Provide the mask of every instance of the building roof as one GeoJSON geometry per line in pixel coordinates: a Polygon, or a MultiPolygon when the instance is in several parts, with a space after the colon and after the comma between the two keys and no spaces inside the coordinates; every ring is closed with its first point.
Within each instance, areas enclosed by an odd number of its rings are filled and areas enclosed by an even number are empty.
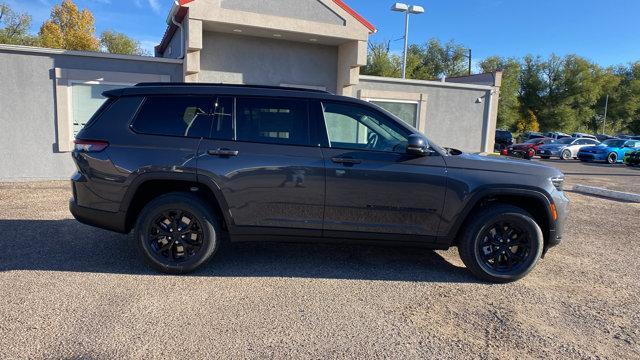
{"type": "MultiPolygon", "coordinates": [[[[372,33],[377,32],[377,29],[368,21],[353,9],[347,5],[343,0],[331,0],[337,5],[344,10],[364,26],[372,33]]],[[[163,53],[169,44],[173,36],[177,30],[177,26],[170,22],[160,44],[156,48],[156,53],[163,53]]],[[[187,8],[183,6],[196,0],[179,0],[177,4],[181,5],[175,14],[175,20],[181,23],[184,19],[187,13],[187,8]]]]}

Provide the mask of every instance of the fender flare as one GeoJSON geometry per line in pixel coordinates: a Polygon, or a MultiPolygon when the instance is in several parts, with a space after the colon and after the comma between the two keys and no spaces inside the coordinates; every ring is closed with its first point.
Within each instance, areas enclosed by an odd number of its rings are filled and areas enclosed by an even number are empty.
{"type": "Polygon", "coordinates": [[[502,185],[488,185],[479,188],[470,195],[467,200],[462,206],[463,210],[454,222],[448,233],[443,235],[450,244],[456,241],[456,237],[473,209],[482,201],[493,196],[505,195],[526,197],[541,201],[544,205],[546,218],[549,228],[544,235],[547,239],[551,232],[555,230],[555,222],[552,215],[550,206],[554,202],[548,193],[542,189],[534,187],[513,187],[502,185]]]}
{"type": "MultiPolygon", "coordinates": [[[[121,202],[120,211],[127,219],[131,203],[140,187],[147,182],[160,180],[189,182],[205,186],[212,192],[220,208],[225,221],[230,228],[234,223],[229,211],[229,208],[220,188],[213,180],[206,177],[199,177],[194,173],[169,172],[163,171],[147,172],[138,175],[128,184],[126,192],[121,202]],[[197,181],[203,179],[206,181],[197,181]]],[[[127,223],[125,226],[129,226],[127,223]]]]}

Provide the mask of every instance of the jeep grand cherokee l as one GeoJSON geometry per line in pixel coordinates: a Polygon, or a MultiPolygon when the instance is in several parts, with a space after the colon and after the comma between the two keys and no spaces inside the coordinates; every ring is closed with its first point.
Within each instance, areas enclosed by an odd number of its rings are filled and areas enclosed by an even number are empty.
{"type": "Polygon", "coordinates": [[[390,113],[368,102],[318,91],[255,86],[164,84],[144,84],[103,93],[108,99],[77,136],[73,158],[78,168],[72,179],[71,212],[80,222],[123,233],[134,231],[137,245],[145,260],[159,272],[183,273],[195,270],[211,258],[225,238],[231,241],[293,240],[299,241],[338,240],[420,246],[443,250],[456,245],[463,262],[474,275],[491,282],[513,281],[528,274],[547,250],[560,242],[568,201],[562,191],[563,175],[556,169],[529,162],[471,155],[440,147],[390,113]]]}

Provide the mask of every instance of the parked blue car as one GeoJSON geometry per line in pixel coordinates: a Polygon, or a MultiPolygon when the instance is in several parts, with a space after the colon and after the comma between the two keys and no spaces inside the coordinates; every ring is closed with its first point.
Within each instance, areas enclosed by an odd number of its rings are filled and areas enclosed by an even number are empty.
{"type": "Polygon", "coordinates": [[[640,140],[613,139],[609,139],[596,146],[582,147],[578,153],[578,158],[582,161],[604,161],[610,164],[614,164],[622,161],[627,153],[640,149],[640,140]]]}

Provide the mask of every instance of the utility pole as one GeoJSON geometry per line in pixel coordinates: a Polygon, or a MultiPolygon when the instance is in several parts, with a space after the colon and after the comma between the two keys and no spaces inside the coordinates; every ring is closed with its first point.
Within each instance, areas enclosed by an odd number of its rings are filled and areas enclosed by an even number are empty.
{"type": "Polygon", "coordinates": [[[406,4],[402,3],[395,3],[391,9],[392,11],[401,12],[405,13],[405,22],[404,45],[403,57],[402,70],[402,79],[406,79],[406,69],[408,46],[409,19],[409,14],[421,14],[425,11],[423,7],[415,5],[410,6],[406,4]]]}
{"type": "Polygon", "coordinates": [[[472,50],[470,49],[468,49],[468,75],[471,76],[472,62],[472,50]]]}
{"type": "Polygon", "coordinates": [[[606,134],[605,130],[606,128],[606,124],[608,108],[609,95],[607,94],[605,102],[605,106],[603,124],[603,134],[606,134]]]}

